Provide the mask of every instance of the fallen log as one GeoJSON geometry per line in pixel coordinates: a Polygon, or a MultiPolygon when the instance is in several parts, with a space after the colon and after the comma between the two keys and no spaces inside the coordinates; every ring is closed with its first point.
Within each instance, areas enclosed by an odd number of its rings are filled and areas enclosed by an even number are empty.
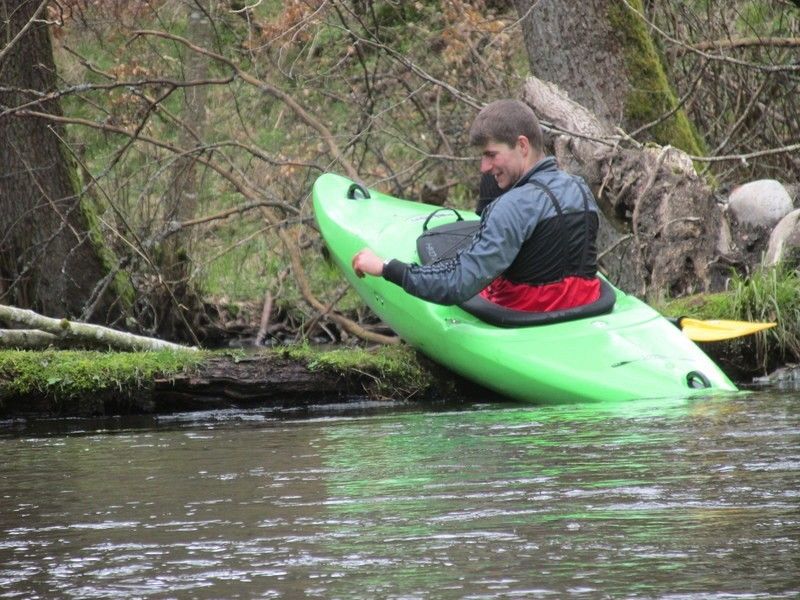
{"type": "Polygon", "coordinates": [[[33,329],[29,330],[0,330],[0,348],[15,348],[42,349],[56,343],[60,347],[85,343],[94,348],[99,347],[130,351],[163,350],[167,349],[178,350],[196,350],[197,348],[176,344],[162,340],[128,333],[101,326],[73,321],[65,318],[57,319],[41,315],[31,310],[18,308],[6,305],[0,305],[0,321],[21,324],[33,329]]]}
{"type": "Polygon", "coordinates": [[[62,347],[63,340],[56,335],[35,329],[16,329],[6,330],[0,329],[0,348],[12,348],[26,350],[38,350],[50,347],[62,347]]]}
{"type": "Polygon", "coordinates": [[[277,356],[270,354],[234,359],[230,357],[216,357],[205,361],[195,369],[174,376],[157,378],[153,381],[152,400],[155,411],[162,412],[166,411],[253,406],[265,406],[286,408],[328,403],[355,396],[369,396],[370,377],[355,372],[345,375],[323,370],[310,369],[304,361],[277,356]]]}
{"type": "Polygon", "coordinates": [[[261,408],[273,411],[294,411],[311,406],[354,403],[361,404],[365,401],[462,401],[469,398],[491,399],[492,394],[438,366],[404,346],[385,346],[369,350],[336,348],[325,350],[302,347],[254,351],[250,353],[162,353],[65,352],[57,351],[0,353],[0,418],[39,416],[55,417],[78,416],[84,417],[132,414],[158,414],[199,410],[261,408]]]}

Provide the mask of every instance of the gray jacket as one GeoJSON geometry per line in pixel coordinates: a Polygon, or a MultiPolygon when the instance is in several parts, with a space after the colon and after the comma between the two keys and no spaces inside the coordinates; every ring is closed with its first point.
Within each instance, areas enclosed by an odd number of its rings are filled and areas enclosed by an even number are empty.
{"type": "Polygon", "coordinates": [[[473,237],[471,245],[452,258],[424,266],[392,260],[384,266],[383,277],[400,286],[407,292],[428,301],[441,304],[459,304],[474,296],[500,275],[513,275],[513,280],[534,285],[554,282],[568,275],[594,276],[596,269],[597,204],[583,179],[558,170],[553,156],[540,161],[508,191],[500,196],[482,212],[480,228],[473,237]],[[550,199],[540,183],[552,192],[554,199],[550,199]]]}

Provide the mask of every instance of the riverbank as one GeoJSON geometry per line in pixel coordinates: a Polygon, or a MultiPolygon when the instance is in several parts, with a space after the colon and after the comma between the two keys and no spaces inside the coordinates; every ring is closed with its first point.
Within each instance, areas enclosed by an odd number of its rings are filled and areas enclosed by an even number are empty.
{"type": "Polygon", "coordinates": [[[314,348],[302,345],[247,351],[212,351],[192,352],[170,351],[145,352],[45,351],[0,351],[0,418],[34,415],[60,417],[158,413],[219,408],[254,406],[290,407],[337,402],[356,397],[427,401],[475,394],[475,386],[439,367],[406,346],[385,346],[373,348],[314,348]]]}
{"type": "MultiPolygon", "coordinates": [[[[0,350],[0,418],[33,416],[76,417],[163,413],[198,410],[263,406],[285,408],[340,402],[356,398],[375,400],[428,401],[495,397],[492,392],[482,389],[434,363],[408,346],[402,344],[372,348],[296,345],[248,350],[115,352],[60,350],[0,350]]],[[[783,366],[768,376],[743,366],[751,363],[759,337],[749,336],[732,340],[702,344],[703,348],[738,385],[749,385],[757,378],[760,385],[797,378],[797,367],[783,366]]]]}

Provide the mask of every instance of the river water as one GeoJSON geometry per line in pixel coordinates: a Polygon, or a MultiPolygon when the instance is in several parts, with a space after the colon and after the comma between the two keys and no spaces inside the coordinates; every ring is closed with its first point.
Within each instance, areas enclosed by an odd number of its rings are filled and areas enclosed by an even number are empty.
{"type": "Polygon", "coordinates": [[[131,419],[6,423],[0,425],[0,598],[587,598],[800,598],[800,392],[757,391],[745,396],[597,406],[538,407],[510,404],[391,408],[365,404],[292,415],[261,410],[211,412],[131,419]]]}

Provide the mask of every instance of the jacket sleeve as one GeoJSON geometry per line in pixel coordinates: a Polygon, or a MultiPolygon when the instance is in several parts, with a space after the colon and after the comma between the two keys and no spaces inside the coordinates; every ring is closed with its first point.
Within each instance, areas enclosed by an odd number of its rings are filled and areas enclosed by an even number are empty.
{"type": "Polygon", "coordinates": [[[384,265],[383,278],[400,286],[408,293],[434,303],[449,305],[462,303],[478,293],[509,267],[522,245],[537,223],[536,215],[523,215],[516,193],[512,191],[493,202],[482,215],[481,225],[470,246],[452,258],[424,266],[393,260],[384,265]]]}

